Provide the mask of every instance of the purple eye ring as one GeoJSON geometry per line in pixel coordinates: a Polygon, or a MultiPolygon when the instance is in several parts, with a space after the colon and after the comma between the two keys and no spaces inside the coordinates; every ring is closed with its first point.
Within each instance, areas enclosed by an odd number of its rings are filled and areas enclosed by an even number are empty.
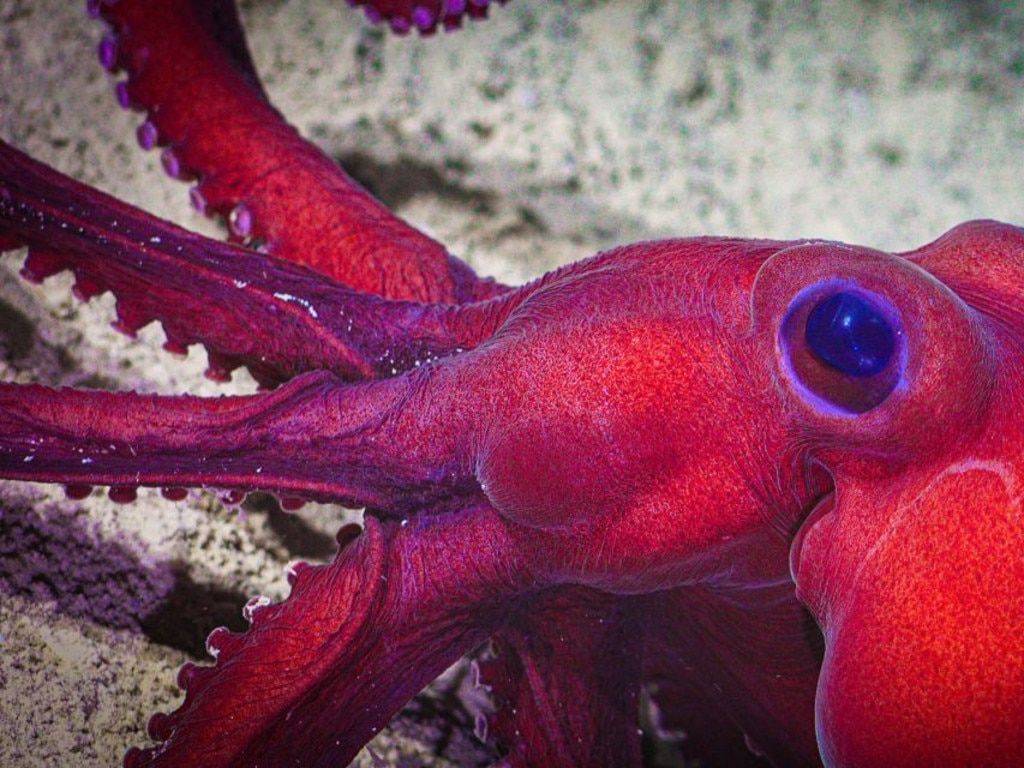
{"type": "Polygon", "coordinates": [[[857,415],[873,409],[886,400],[902,378],[904,366],[903,332],[898,312],[886,299],[849,281],[835,279],[811,286],[798,294],[788,309],[780,331],[779,345],[786,374],[805,398],[821,410],[841,415],[857,415]]]}

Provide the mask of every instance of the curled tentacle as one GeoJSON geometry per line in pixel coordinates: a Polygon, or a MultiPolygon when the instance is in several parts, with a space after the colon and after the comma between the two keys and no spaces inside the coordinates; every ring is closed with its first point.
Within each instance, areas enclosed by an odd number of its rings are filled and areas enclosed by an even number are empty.
{"type": "Polygon", "coordinates": [[[100,59],[110,70],[125,69],[129,78],[116,87],[121,104],[147,110],[148,117],[137,133],[142,147],[166,146],[162,163],[173,177],[200,179],[192,194],[194,203],[203,211],[223,214],[236,239],[259,242],[274,255],[312,267],[347,286],[387,297],[432,302],[457,302],[488,297],[504,290],[492,281],[482,280],[438,243],[396,217],[358,185],[324,153],[300,137],[267,100],[249,57],[233,1],[181,0],[157,3],[123,0],[99,11],[114,31],[100,46],[100,59]]]}

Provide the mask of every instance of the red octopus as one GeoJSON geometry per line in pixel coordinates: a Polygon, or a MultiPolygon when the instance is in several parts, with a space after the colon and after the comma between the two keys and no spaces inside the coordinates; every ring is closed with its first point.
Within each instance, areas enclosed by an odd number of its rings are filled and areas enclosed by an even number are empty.
{"type": "MultiPolygon", "coordinates": [[[[264,98],[232,2],[90,3],[114,30],[99,48],[103,64],[129,73],[117,97],[149,114],[137,133],[142,146],[163,146],[162,164],[172,176],[197,179],[196,207],[224,215],[241,247],[192,234],[50,170],[5,144],[0,146],[0,249],[29,248],[23,274],[32,281],[72,269],[79,297],[114,292],[119,325],[128,332],[159,320],[172,352],[203,344],[215,378],[244,365],[269,392],[211,399],[0,385],[0,477],[85,487],[107,484],[111,498],[129,502],[138,486],[223,488],[366,507],[365,523],[338,532],[339,553],[329,565],[296,564],[287,601],[249,603],[247,633],[214,632],[207,642],[216,666],[182,668],[183,705],[149,723],[158,746],[130,752],[125,765],[320,765],[346,763],[416,693],[457,659],[489,642],[494,650],[480,671],[499,705],[489,727],[510,766],[639,766],[638,701],[649,690],[668,726],[690,730],[703,754],[725,766],[753,760],[746,747],[777,765],[1018,764],[1024,757],[1024,545],[1017,475],[1022,447],[1024,229],[994,222],[966,223],[916,251],[898,255],[831,242],[697,238],[640,243],[599,254],[515,289],[479,277],[437,243],[393,216],[290,128],[264,98]]],[[[372,10],[399,32],[455,25],[462,6],[375,4],[372,10]]]]}

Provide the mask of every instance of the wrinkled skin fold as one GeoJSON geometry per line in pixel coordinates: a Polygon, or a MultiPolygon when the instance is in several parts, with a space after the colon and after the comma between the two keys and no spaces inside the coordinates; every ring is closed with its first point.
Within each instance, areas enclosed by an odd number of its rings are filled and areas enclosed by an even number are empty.
{"type": "MultiPolygon", "coordinates": [[[[862,766],[1017,765],[1024,760],[1024,544],[1020,501],[1024,229],[989,221],[965,223],[917,251],[898,255],[831,242],[698,238],[641,243],[607,251],[515,289],[478,277],[440,245],[393,216],[285,123],[264,97],[231,2],[90,3],[112,29],[99,48],[103,65],[128,74],[116,90],[121,103],[147,112],[138,137],[144,147],[160,146],[168,173],[195,182],[193,201],[227,219],[233,244],[198,236],[88,188],[0,143],[0,250],[27,254],[23,275],[33,281],[71,269],[80,299],[112,290],[122,330],[160,322],[173,352],[202,343],[215,378],[245,365],[269,391],[241,397],[152,396],[0,384],[0,478],[100,486],[127,500],[138,486],[228,488],[367,507],[364,528],[343,528],[333,562],[293,568],[290,597],[279,605],[249,604],[247,633],[214,632],[207,644],[217,664],[182,668],[183,705],[149,722],[154,745],[128,753],[128,766],[344,765],[415,694],[461,656],[491,646],[480,672],[498,707],[486,729],[510,766],[641,766],[638,708],[644,688],[657,705],[663,728],[688,731],[690,750],[711,765],[862,766]]],[[[368,12],[399,32],[450,27],[485,6],[379,3],[368,12]]]]}

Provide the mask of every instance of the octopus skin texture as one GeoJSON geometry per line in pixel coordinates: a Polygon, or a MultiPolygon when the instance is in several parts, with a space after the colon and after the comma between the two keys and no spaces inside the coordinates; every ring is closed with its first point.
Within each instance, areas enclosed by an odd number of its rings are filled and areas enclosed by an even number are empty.
{"type": "MultiPolygon", "coordinates": [[[[1018,765],[1024,758],[1024,543],[1017,475],[1022,447],[1024,229],[991,221],[965,223],[918,250],[896,255],[834,242],[692,238],[617,247],[515,289],[479,277],[437,243],[389,213],[284,122],[263,94],[231,2],[89,3],[112,29],[99,48],[103,65],[128,74],[116,92],[123,106],[145,110],[139,144],[160,148],[167,173],[195,181],[196,207],[225,217],[235,243],[222,243],[185,231],[51,170],[4,143],[0,148],[0,250],[28,249],[23,275],[34,282],[68,269],[83,300],[110,290],[117,299],[117,324],[128,333],[160,321],[171,352],[204,345],[214,378],[246,366],[266,392],[211,399],[0,384],[0,478],[110,488],[111,498],[129,502],[137,487],[218,488],[366,507],[364,525],[338,531],[338,555],[327,565],[295,564],[287,601],[249,603],[247,633],[214,632],[207,641],[215,666],[185,665],[177,679],[187,695],[179,710],[149,722],[157,746],[130,751],[125,765],[344,765],[417,692],[463,655],[490,645],[479,671],[498,707],[487,728],[509,766],[640,766],[640,691],[648,690],[668,728],[684,729],[711,765],[757,764],[751,749],[776,765],[1018,765]]],[[[457,26],[454,5],[378,3],[368,13],[399,32],[457,26]]]]}

